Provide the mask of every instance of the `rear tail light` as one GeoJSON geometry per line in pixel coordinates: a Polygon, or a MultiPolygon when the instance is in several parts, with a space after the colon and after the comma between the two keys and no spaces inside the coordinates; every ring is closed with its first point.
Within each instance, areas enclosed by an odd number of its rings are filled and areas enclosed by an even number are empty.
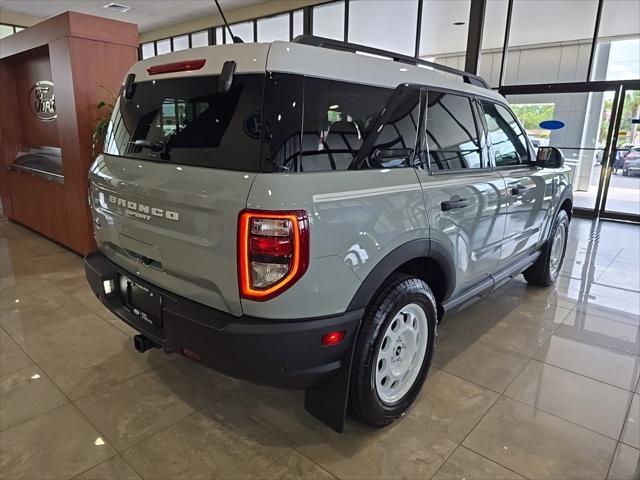
{"type": "Polygon", "coordinates": [[[238,254],[239,279],[241,295],[245,298],[260,301],[268,300],[281,293],[298,280],[306,271],[309,261],[309,224],[307,212],[302,210],[288,211],[260,211],[246,210],[240,213],[238,239],[239,239],[238,254]]]}

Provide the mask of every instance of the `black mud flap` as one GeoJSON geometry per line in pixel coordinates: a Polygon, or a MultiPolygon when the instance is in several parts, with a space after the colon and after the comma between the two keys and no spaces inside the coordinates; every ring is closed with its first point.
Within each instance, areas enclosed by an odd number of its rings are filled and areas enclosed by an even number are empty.
{"type": "Polygon", "coordinates": [[[334,430],[339,433],[343,433],[347,412],[350,380],[352,363],[355,347],[360,327],[353,337],[352,344],[348,350],[342,362],[342,367],[330,381],[320,386],[305,390],[305,409],[312,415],[334,430]]]}

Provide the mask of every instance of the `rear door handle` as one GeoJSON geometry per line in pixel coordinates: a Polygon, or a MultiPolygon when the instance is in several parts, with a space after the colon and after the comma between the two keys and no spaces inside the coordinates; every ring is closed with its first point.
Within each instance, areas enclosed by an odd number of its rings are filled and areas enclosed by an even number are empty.
{"type": "Polygon", "coordinates": [[[469,201],[464,198],[459,199],[451,200],[441,202],[441,211],[447,211],[465,208],[465,207],[469,206],[469,201]]]}
{"type": "Polygon", "coordinates": [[[511,195],[515,196],[527,191],[528,190],[532,188],[531,186],[524,186],[520,184],[516,185],[517,186],[512,187],[510,191],[511,195]]]}

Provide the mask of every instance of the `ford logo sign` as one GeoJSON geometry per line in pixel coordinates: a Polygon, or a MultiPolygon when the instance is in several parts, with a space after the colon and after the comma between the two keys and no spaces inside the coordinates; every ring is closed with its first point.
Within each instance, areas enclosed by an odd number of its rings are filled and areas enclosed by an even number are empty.
{"type": "Polygon", "coordinates": [[[55,101],[54,86],[53,82],[49,81],[37,81],[30,90],[28,99],[31,110],[34,116],[40,120],[46,122],[52,121],[57,118],[55,101]]]}
{"type": "Polygon", "coordinates": [[[548,120],[541,122],[539,125],[540,128],[548,130],[558,130],[565,127],[565,123],[561,121],[557,120],[548,120]]]}

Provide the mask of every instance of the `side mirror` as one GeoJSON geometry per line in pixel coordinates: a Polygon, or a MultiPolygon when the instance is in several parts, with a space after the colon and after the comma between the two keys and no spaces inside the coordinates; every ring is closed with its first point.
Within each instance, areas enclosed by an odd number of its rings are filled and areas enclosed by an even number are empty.
{"type": "Polygon", "coordinates": [[[545,168],[559,168],[563,166],[564,162],[564,156],[561,150],[556,147],[542,146],[538,148],[537,154],[537,158],[536,162],[538,166],[545,168]]]}
{"type": "Polygon", "coordinates": [[[370,166],[374,168],[395,168],[405,166],[407,166],[412,153],[412,149],[402,148],[398,149],[376,149],[370,157],[370,166]]]}

